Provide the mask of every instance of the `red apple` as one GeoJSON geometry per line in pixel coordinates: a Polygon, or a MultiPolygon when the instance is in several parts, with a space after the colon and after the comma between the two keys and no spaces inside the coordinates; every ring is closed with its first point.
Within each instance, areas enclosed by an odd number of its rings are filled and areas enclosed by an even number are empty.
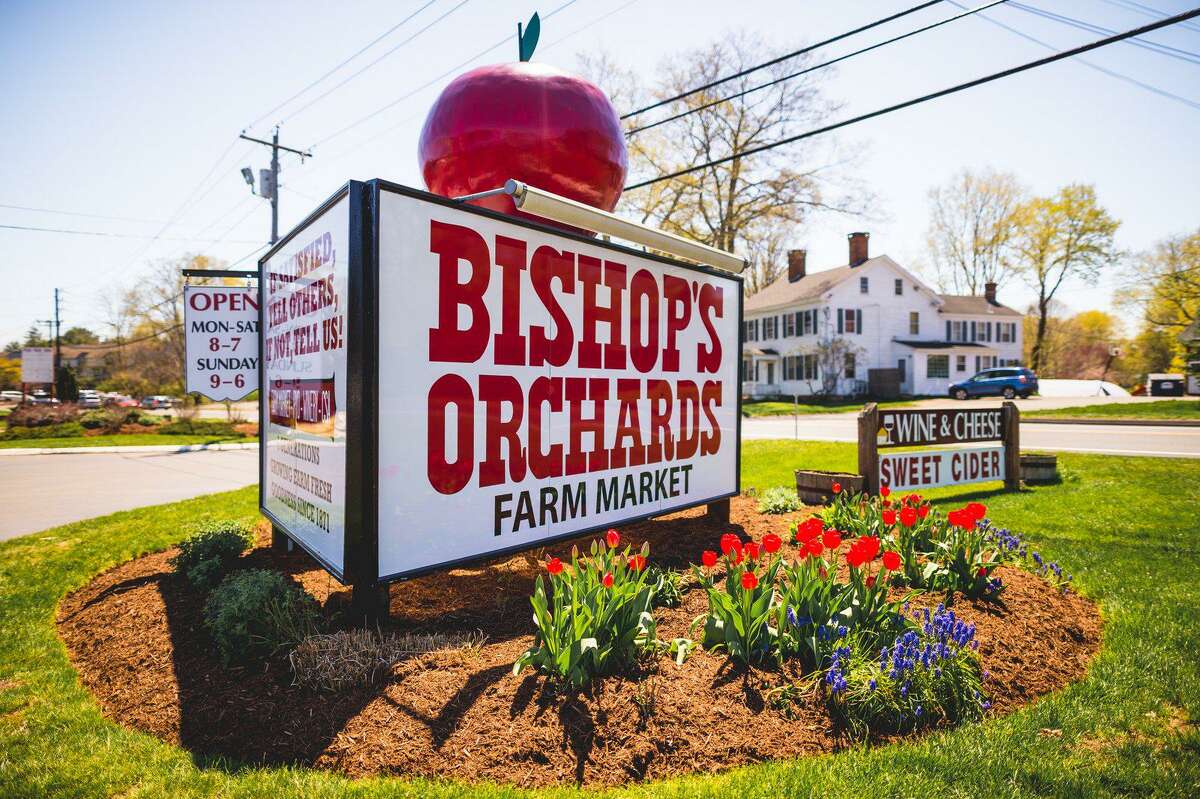
{"type": "MultiPolygon", "coordinates": [[[[450,198],[500,188],[511,178],[610,212],[621,195],[627,170],[627,157],[624,138],[617,114],[602,91],[584,79],[543,64],[525,62],[481,67],[457,77],[445,88],[429,112],[420,137],[419,157],[424,180],[430,191],[450,198]]],[[[511,197],[504,195],[473,201],[476,205],[542,222],[555,223],[516,210],[511,197]]]]}

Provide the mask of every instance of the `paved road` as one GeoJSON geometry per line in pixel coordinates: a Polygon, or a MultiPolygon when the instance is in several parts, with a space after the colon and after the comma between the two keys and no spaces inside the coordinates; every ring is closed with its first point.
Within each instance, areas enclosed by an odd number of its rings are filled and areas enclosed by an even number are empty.
{"type": "MultiPolygon", "coordinates": [[[[1043,450],[1123,455],[1200,458],[1200,427],[1167,427],[1060,424],[1023,424],[1020,429],[1022,450],[1043,450]]],[[[743,420],[742,433],[744,439],[791,439],[852,442],[857,440],[857,423],[855,414],[830,414],[793,417],[774,417],[743,420]]]]}
{"type": "Polygon", "coordinates": [[[0,518],[0,540],[122,510],[180,500],[200,495],[233,489],[257,482],[257,449],[182,453],[67,454],[0,457],[0,488],[4,496],[4,511],[0,518]]]}

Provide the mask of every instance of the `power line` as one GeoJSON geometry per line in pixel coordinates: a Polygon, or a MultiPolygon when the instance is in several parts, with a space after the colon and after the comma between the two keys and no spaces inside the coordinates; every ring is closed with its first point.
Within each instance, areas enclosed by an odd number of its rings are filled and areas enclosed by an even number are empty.
{"type": "Polygon", "coordinates": [[[370,42],[342,61],[303,88],[274,107],[247,125],[245,129],[251,129],[273,114],[310,90],[366,51],[414,18],[438,0],[429,0],[398,23],[385,31],[370,42]]]}
{"type": "Polygon", "coordinates": [[[691,95],[804,54],[935,5],[943,0],[930,0],[923,3],[809,46],[805,47],[700,86],[695,87],[679,94],[658,101],[625,114],[619,118],[623,120],[677,101],[691,95]]]}
{"type": "MultiPolygon", "coordinates": [[[[5,229],[62,234],[81,235],[130,239],[154,239],[166,241],[217,243],[221,241],[220,239],[206,239],[171,237],[155,237],[144,235],[106,232],[50,228],[4,224],[0,224],[0,229],[5,229]]],[[[231,243],[255,243],[247,240],[231,243]]]]}
{"type": "Polygon", "coordinates": [[[668,174],[627,186],[623,190],[628,191],[675,178],[792,143],[897,111],[1052,63],[1180,22],[1200,15],[1200,7],[1190,11],[1086,44],[944,89],[813,130],[668,174]]]}
{"type": "MultiPolygon", "coordinates": [[[[309,148],[315,148],[353,129],[406,100],[492,51],[512,42],[512,35],[510,34],[452,68],[396,99],[382,106],[338,130],[313,143],[309,148]]],[[[543,16],[543,20],[548,19],[573,4],[578,0],[568,0],[543,16]]]]}
{"type": "Polygon", "coordinates": [[[681,112],[626,131],[625,135],[630,136],[677,120],[713,107],[824,68],[950,23],[984,10],[1009,1],[1010,0],[993,0],[988,3],[965,11],[830,60],[746,89],[742,91],[685,110],[681,112]]]}
{"type": "Polygon", "coordinates": [[[115,221],[120,221],[150,224],[162,224],[165,220],[157,219],[147,219],[79,212],[66,211],[62,210],[9,204],[0,204],[0,208],[7,209],[50,214],[115,221]]]}
{"type": "Polygon", "coordinates": [[[386,58],[427,31],[462,7],[471,0],[462,0],[456,5],[433,20],[428,24],[381,55],[344,79],[295,110],[291,112],[280,120],[280,124],[293,118],[379,63],[386,58]]]}
{"type": "MultiPolygon", "coordinates": [[[[1013,0],[1011,6],[1021,11],[1092,33],[1106,35],[1114,35],[1116,31],[1081,20],[1051,12],[1013,0]]],[[[1192,52],[1160,43],[1133,38],[1124,43],[1194,64],[1200,64],[1200,55],[1192,52]]]]}
{"type": "MultiPolygon", "coordinates": [[[[1194,101],[1112,69],[1100,65],[1086,59],[1080,58],[1079,63],[1105,75],[1130,84],[1165,98],[1178,102],[1195,110],[1200,110],[1200,104],[1194,101]]],[[[1012,34],[1052,51],[1057,50],[1055,46],[984,14],[980,14],[979,18],[1012,34]]],[[[955,0],[948,0],[953,5],[963,7],[955,0]]]]}
{"type": "MultiPolygon", "coordinates": [[[[1101,0],[1109,5],[1156,19],[1161,19],[1167,17],[1167,13],[1151,6],[1129,0],[1101,0]]],[[[1200,25],[1185,22],[1181,23],[1179,27],[1194,31],[1200,31],[1200,25]]]]}

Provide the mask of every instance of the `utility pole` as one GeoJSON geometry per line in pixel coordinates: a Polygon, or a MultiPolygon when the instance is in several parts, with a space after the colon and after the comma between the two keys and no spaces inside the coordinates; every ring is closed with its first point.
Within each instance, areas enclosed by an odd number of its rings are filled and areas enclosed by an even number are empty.
{"type": "Polygon", "coordinates": [[[58,372],[61,367],[61,329],[60,306],[60,289],[54,288],[54,344],[55,348],[54,357],[54,372],[56,381],[58,372]]]}
{"type": "MultiPolygon", "coordinates": [[[[279,178],[279,150],[297,154],[302,159],[312,157],[311,152],[294,149],[279,144],[279,129],[277,125],[273,130],[271,142],[247,136],[244,132],[239,135],[241,139],[271,147],[271,165],[269,170],[260,170],[258,195],[270,201],[272,210],[270,244],[275,244],[278,240],[278,200],[279,178]]],[[[248,168],[243,168],[242,174],[254,192],[253,172],[248,168]]]]}

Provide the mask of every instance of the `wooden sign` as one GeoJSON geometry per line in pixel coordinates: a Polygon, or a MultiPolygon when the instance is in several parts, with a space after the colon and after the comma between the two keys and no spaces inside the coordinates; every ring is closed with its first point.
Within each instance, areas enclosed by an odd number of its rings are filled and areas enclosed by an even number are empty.
{"type": "Polygon", "coordinates": [[[1001,439],[1003,412],[1001,408],[975,410],[955,409],[943,409],[884,411],[879,413],[880,425],[877,431],[877,446],[881,448],[951,443],[971,443],[1001,439]]]}
{"type": "Polygon", "coordinates": [[[973,409],[927,409],[880,412],[874,403],[867,404],[859,416],[858,441],[859,472],[864,476],[864,492],[877,494],[881,485],[901,491],[997,480],[1003,480],[1007,490],[1019,489],[1019,411],[1013,402],[1005,402],[1001,408],[973,409]],[[880,455],[879,449],[901,447],[916,448],[939,444],[965,444],[996,441],[995,446],[933,450],[924,449],[880,455]]]}

